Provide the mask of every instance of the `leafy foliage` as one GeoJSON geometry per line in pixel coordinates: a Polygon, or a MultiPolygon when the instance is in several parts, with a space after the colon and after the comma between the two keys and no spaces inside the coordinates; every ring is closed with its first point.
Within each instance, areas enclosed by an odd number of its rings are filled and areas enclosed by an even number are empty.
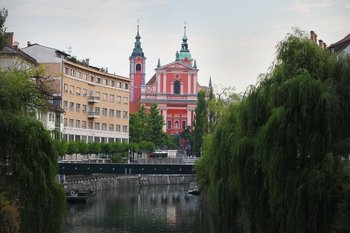
{"type": "Polygon", "coordinates": [[[10,71],[5,73],[0,73],[0,165],[0,176],[6,183],[7,198],[17,201],[20,206],[21,232],[60,232],[65,214],[65,195],[62,187],[57,184],[55,178],[57,171],[57,155],[54,149],[54,145],[48,131],[43,127],[42,123],[36,120],[33,116],[36,107],[46,105],[39,89],[32,80],[31,71],[27,72],[21,71],[10,71]]]}
{"type": "Polygon", "coordinates": [[[350,126],[347,122],[350,117],[350,58],[336,56],[320,48],[297,31],[279,44],[276,64],[271,73],[266,75],[257,87],[252,89],[241,103],[232,104],[219,121],[212,135],[206,137],[203,150],[203,156],[196,165],[197,176],[201,186],[206,188],[223,217],[229,221],[238,215],[243,215],[251,232],[291,232],[348,232],[350,228],[349,224],[350,210],[350,176],[348,170],[344,168],[344,160],[350,153],[350,126]]]}
{"type": "Polygon", "coordinates": [[[17,233],[19,232],[20,220],[19,207],[14,204],[9,202],[5,196],[3,196],[0,192],[0,224],[1,228],[0,229],[0,233],[6,233],[10,232],[13,233],[17,233]]]}
{"type": "Polygon", "coordinates": [[[130,142],[135,143],[140,143],[145,141],[150,142],[160,147],[166,145],[171,142],[167,136],[162,130],[164,122],[163,116],[162,116],[157,108],[157,104],[152,102],[149,113],[147,113],[144,105],[141,105],[139,112],[130,115],[130,119],[129,123],[130,129],[130,142]]]}
{"type": "Polygon", "coordinates": [[[7,9],[3,8],[4,9],[0,10],[0,50],[2,50],[6,44],[7,42],[6,31],[5,22],[8,15],[8,13],[7,9]]]}
{"type": "Polygon", "coordinates": [[[208,113],[206,100],[205,99],[205,91],[202,90],[198,92],[198,100],[197,105],[195,111],[195,117],[193,125],[194,125],[193,134],[193,154],[197,156],[200,156],[200,154],[203,142],[203,135],[208,132],[207,131],[208,127],[207,114],[208,113]]]}

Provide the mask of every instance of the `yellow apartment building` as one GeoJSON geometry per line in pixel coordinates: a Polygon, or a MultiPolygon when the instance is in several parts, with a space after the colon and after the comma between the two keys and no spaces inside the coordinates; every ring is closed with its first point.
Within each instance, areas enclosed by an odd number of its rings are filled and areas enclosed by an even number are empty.
{"type": "Polygon", "coordinates": [[[101,69],[89,65],[88,61],[84,62],[70,61],[68,54],[58,50],[37,44],[28,44],[28,47],[21,49],[36,59],[41,64],[46,68],[46,75],[50,76],[51,86],[56,94],[54,102],[62,107],[65,112],[63,122],[63,128],[62,132],[64,140],[71,141],[100,142],[112,142],[117,141],[127,143],[129,140],[129,105],[130,79],[125,77],[108,73],[105,69],[101,69]]]}

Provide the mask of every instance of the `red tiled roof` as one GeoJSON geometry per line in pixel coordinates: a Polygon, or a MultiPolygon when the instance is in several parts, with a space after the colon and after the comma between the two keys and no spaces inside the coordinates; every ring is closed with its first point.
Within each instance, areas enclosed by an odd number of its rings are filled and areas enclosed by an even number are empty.
{"type": "Polygon", "coordinates": [[[329,48],[334,50],[336,52],[340,51],[347,47],[350,43],[350,34],[349,34],[341,40],[337,42],[330,45],[329,48]]]}

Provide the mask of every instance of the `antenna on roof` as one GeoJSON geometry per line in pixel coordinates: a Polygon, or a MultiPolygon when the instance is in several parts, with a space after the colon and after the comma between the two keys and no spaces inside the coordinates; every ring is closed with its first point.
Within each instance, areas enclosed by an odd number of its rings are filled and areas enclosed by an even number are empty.
{"type": "Polygon", "coordinates": [[[72,50],[72,46],[69,45],[68,48],[68,54],[71,55],[72,50]]]}

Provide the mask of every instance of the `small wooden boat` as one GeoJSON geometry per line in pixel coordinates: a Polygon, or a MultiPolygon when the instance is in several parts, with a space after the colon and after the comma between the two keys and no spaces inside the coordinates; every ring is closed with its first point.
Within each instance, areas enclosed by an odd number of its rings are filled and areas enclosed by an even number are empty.
{"type": "Polygon", "coordinates": [[[196,196],[200,194],[200,193],[199,189],[190,189],[192,190],[188,190],[188,193],[192,195],[195,195],[196,196]]]}
{"type": "Polygon", "coordinates": [[[93,196],[93,191],[91,190],[71,190],[68,192],[66,192],[66,197],[68,202],[85,202],[93,196]]]}

